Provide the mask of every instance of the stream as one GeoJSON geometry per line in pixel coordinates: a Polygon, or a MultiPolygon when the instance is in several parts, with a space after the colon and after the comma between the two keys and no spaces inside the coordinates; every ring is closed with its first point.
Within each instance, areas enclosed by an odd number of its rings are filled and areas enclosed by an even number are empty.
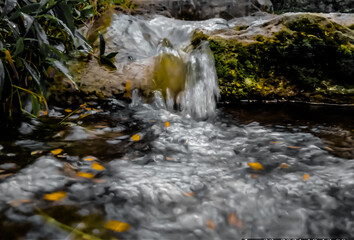
{"type": "Polygon", "coordinates": [[[149,95],[138,89],[131,91],[131,100],[111,98],[104,102],[92,101],[78,108],[63,124],[58,124],[71,110],[51,105],[48,115],[36,119],[28,118],[18,123],[0,124],[0,239],[221,239],[262,238],[321,238],[336,237],[349,238],[354,236],[354,138],[353,107],[308,104],[304,103],[243,103],[232,105],[218,102],[219,92],[213,58],[207,43],[203,43],[196,49],[189,48],[191,35],[195,29],[213,30],[231,27],[234,21],[215,19],[198,22],[181,21],[158,16],[149,20],[121,14],[115,16],[108,33],[120,51],[117,57],[121,72],[132,62],[150,65],[152,60],[162,64],[153,67],[161,83],[156,83],[161,91],[152,88],[149,95]],[[106,221],[117,221],[129,224],[129,229],[110,230],[106,221]],[[62,198],[52,201],[45,195],[61,191],[66,195],[62,198]],[[257,165],[251,163],[261,163],[262,169],[257,169],[257,165]]]}

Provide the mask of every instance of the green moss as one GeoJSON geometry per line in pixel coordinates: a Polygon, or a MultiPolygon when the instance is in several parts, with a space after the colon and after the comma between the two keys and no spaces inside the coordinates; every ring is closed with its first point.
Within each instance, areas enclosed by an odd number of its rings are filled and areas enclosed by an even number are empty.
{"type": "Polygon", "coordinates": [[[350,88],[354,88],[354,47],[350,42],[354,37],[354,33],[340,25],[327,21],[326,25],[322,24],[323,18],[313,16],[284,21],[284,28],[273,37],[256,36],[254,43],[246,43],[236,40],[227,40],[219,38],[209,38],[199,32],[193,40],[194,45],[202,40],[208,40],[214,54],[221,93],[225,99],[234,99],[251,98],[256,99],[279,98],[299,98],[303,100],[308,100],[308,94],[323,96],[317,99],[322,101],[324,96],[330,99],[332,95],[338,93],[333,86],[341,85],[350,88]]]}

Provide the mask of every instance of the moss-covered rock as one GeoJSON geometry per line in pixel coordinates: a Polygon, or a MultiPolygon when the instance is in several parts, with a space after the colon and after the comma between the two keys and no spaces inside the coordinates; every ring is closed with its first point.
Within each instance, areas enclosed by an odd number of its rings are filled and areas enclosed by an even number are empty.
{"type": "Polygon", "coordinates": [[[354,31],[331,20],[326,15],[314,14],[286,14],[281,16],[277,16],[263,23],[258,22],[251,24],[244,30],[240,30],[236,27],[232,30],[207,33],[196,32],[192,41],[195,46],[202,40],[208,40],[214,54],[221,93],[224,99],[268,99],[281,98],[311,101],[346,103],[354,103],[354,31]]]}

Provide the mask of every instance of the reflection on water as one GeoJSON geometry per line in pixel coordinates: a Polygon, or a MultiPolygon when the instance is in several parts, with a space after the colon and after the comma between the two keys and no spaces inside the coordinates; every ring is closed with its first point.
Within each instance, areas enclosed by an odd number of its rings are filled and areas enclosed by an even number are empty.
{"type": "MultiPolygon", "coordinates": [[[[181,113],[168,111],[159,97],[151,104],[145,104],[137,96],[130,108],[126,103],[115,100],[101,112],[94,112],[88,117],[72,120],[72,124],[64,127],[53,124],[55,118],[29,123],[32,133],[23,132],[23,126],[19,125],[21,134],[15,138],[17,130],[8,130],[11,141],[1,135],[1,163],[10,162],[7,152],[25,152],[14,159],[34,159],[34,163],[21,170],[2,170],[1,174],[16,173],[0,180],[0,231],[10,238],[21,237],[25,239],[54,238],[82,239],[82,236],[67,231],[49,222],[35,209],[41,209],[56,220],[86,233],[104,238],[109,236],[122,239],[238,239],[242,237],[346,237],[354,235],[354,214],[353,210],[354,192],[354,160],[350,156],[340,157],[341,144],[337,149],[336,141],[330,139],[334,145],[330,145],[316,135],[321,133],[314,130],[339,129],[350,132],[352,127],[349,116],[350,109],[333,108],[343,113],[329,114],[327,108],[319,109],[302,105],[242,105],[235,108],[221,108],[213,118],[203,121],[197,121],[181,113]],[[132,227],[127,232],[121,233],[105,229],[104,223],[109,220],[116,220],[127,223],[132,227]],[[58,202],[50,202],[43,199],[44,194],[59,191],[67,192],[67,197],[58,202]],[[104,166],[103,170],[92,169],[92,162],[85,161],[89,155],[96,157],[94,161],[104,166]],[[258,171],[249,167],[249,162],[260,162],[265,169],[258,171]],[[59,147],[64,150],[62,156],[54,156],[48,151],[59,147]],[[45,150],[40,158],[29,155],[34,150],[45,150]],[[78,177],[79,172],[92,173],[93,178],[78,177]],[[130,138],[137,133],[141,139],[135,142],[130,138]],[[61,211],[71,218],[63,217],[61,211]],[[21,235],[16,229],[24,230],[21,235]]],[[[64,114],[63,109],[56,108],[51,116],[64,114]]]]}

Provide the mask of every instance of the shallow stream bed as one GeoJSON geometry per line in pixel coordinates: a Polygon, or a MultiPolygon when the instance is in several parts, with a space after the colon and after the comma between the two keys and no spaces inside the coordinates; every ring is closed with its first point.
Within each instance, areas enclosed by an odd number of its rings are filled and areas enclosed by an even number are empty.
{"type": "Polygon", "coordinates": [[[49,116],[1,128],[0,145],[0,225],[1,239],[235,239],[245,237],[354,237],[354,169],[352,108],[317,106],[302,104],[243,104],[236,106],[220,106],[213,117],[206,120],[197,120],[179,112],[169,111],[161,100],[157,99],[151,104],[146,104],[137,97],[131,104],[116,99],[100,106],[93,102],[78,111],[64,125],[59,123],[68,110],[52,107],[49,116]],[[130,229],[110,230],[106,222],[113,220],[129,224],[130,229]],[[63,198],[49,200],[46,194],[64,192],[63,198]],[[260,170],[252,169],[247,163],[260,163],[264,169],[260,170]],[[61,153],[50,151],[63,148],[61,153]]]}

